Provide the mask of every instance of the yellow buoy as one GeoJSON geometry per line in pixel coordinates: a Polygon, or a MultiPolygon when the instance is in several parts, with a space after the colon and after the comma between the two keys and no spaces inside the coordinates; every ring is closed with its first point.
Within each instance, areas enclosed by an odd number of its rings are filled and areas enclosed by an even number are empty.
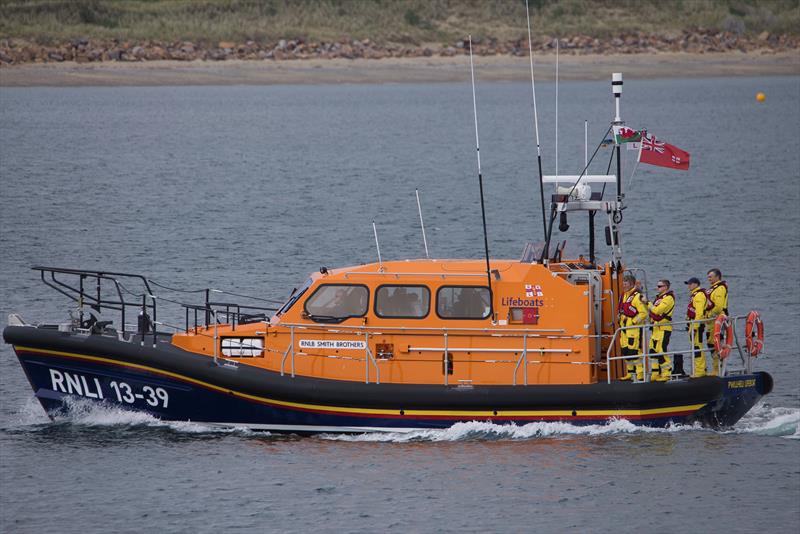
{"type": "Polygon", "coordinates": [[[758,92],[756,95],[756,100],[759,102],[764,102],[766,98],[766,95],[762,92],[758,92]]]}

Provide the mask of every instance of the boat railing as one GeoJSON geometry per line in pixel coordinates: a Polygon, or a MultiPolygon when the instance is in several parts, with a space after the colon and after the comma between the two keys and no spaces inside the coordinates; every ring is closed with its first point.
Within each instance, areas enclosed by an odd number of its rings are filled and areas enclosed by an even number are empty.
{"type": "Polygon", "coordinates": [[[229,325],[234,332],[239,325],[269,321],[270,312],[274,312],[278,308],[238,304],[238,303],[208,301],[204,304],[180,304],[184,308],[185,332],[197,332],[200,327],[208,328],[212,326],[212,315],[214,325],[221,324],[229,325]]]}
{"type": "Polygon", "coordinates": [[[159,316],[175,314],[173,309],[162,310],[163,304],[175,305],[175,310],[183,308],[184,330],[197,332],[201,325],[209,329],[213,325],[226,324],[235,330],[238,325],[268,321],[276,307],[215,301],[211,300],[211,294],[223,294],[270,303],[276,303],[280,301],[245,295],[212,288],[190,290],[178,289],[160,284],[142,275],[130,273],[42,266],[35,266],[31,269],[40,272],[41,282],[77,303],[78,318],[73,319],[72,330],[78,333],[86,331],[90,333],[108,332],[113,321],[104,321],[103,312],[107,310],[118,312],[120,319],[117,334],[120,340],[139,339],[143,345],[147,336],[155,346],[159,335],[165,335],[157,331],[157,327],[165,325],[178,331],[178,328],[158,320],[159,316]],[[154,288],[184,294],[204,294],[203,304],[189,304],[154,293],[154,288]],[[128,321],[131,317],[138,319],[132,324],[128,321]]]}
{"type": "Polygon", "coordinates": [[[126,313],[139,311],[139,331],[142,335],[142,343],[144,343],[144,334],[152,334],[153,344],[157,342],[157,332],[150,328],[157,318],[158,313],[156,299],[153,295],[149,281],[142,275],[127,273],[40,266],[33,266],[33,270],[39,271],[43,283],[77,303],[78,315],[76,329],[93,331],[93,327],[103,327],[111,322],[98,321],[96,315],[100,315],[105,310],[118,311],[120,315],[121,337],[126,338],[126,313]],[[130,291],[123,282],[134,281],[143,285],[145,291],[140,294],[130,291]],[[113,296],[108,296],[103,284],[112,286],[113,296]]]}
{"type": "Polygon", "coordinates": [[[571,361],[548,361],[544,356],[550,354],[568,355],[576,352],[570,348],[559,348],[529,347],[529,339],[542,339],[572,340],[593,336],[587,335],[567,335],[563,329],[440,328],[432,327],[417,328],[401,327],[369,327],[365,325],[342,326],[320,325],[301,323],[281,323],[282,327],[289,328],[289,341],[280,358],[280,372],[283,377],[287,372],[295,378],[296,368],[295,364],[297,355],[343,358],[339,356],[332,356],[296,351],[297,333],[310,331],[321,334],[343,334],[363,337],[363,344],[365,372],[364,377],[366,384],[371,382],[370,370],[375,369],[375,383],[380,383],[380,370],[378,362],[370,347],[370,336],[399,333],[433,339],[431,343],[424,342],[418,345],[408,345],[405,352],[412,352],[442,354],[443,384],[449,386],[449,378],[453,363],[451,359],[454,353],[464,353],[509,354],[512,358],[504,360],[493,359],[479,360],[469,360],[473,363],[514,364],[511,384],[518,385],[519,367],[523,368],[522,384],[528,385],[528,366],[534,364],[572,364],[598,365],[602,362],[571,361]],[[521,343],[520,347],[463,346],[457,341],[467,337],[472,337],[483,332],[492,338],[509,338],[518,339],[521,343]],[[531,355],[539,357],[532,360],[531,355]]]}
{"type": "MultiPolygon", "coordinates": [[[[643,359],[643,382],[649,382],[651,378],[651,361],[662,357],[680,355],[687,353],[690,355],[692,367],[692,376],[696,375],[695,362],[694,357],[697,352],[706,353],[708,349],[705,339],[701,339],[703,349],[695,349],[693,340],[696,328],[702,326],[713,329],[714,319],[702,319],[675,321],[653,325],[648,318],[645,323],[617,328],[612,336],[606,353],[607,381],[610,385],[612,378],[612,362],[619,361],[643,359]],[[674,332],[676,327],[683,327],[686,331],[690,348],[659,352],[650,352],[650,342],[652,326],[672,326],[674,332]],[[612,355],[617,349],[620,333],[635,329],[640,331],[640,347],[647,348],[640,353],[632,355],[612,355]]],[[[747,320],[747,316],[733,316],[727,318],[731,323],[733,335],[733,340],[726,340],[739,354],[742,364],[741,368],[730,368],[728,358],[720,359],[720,376],[738,373],[750,373],[752,357],[742,345],[739,340],[739,332],[743,323],[747,320]]]]}
{"type": "MultiPolygon", "coordinates": [[[[370,384],[370,365],[374,368],[375,374],[375,383],[380,385],[380,370],[377,360],[370,349],[369,342],[370,331],[364,331],[360,333],[364,336],[364,371],[366,384],[370,384]]],[[[296,325],[289,325],[290,337],[289,344],[282,355],[280,367],[280,372],[281,376],[285,376],[286,368],[286,359],[290,358],[290,377],[295,378],[295,359],[296,355],[295,346],[295,333],[296,325]]],[[[215,338],[215,346],[217,342],[215,338]]]]}

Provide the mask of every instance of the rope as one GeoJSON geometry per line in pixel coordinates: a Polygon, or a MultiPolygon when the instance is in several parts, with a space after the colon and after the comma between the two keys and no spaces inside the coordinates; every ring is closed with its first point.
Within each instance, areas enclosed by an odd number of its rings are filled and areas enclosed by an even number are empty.
{"type": "Polygon", "coordinates": [[[582,178],[585,174],[592,162],[602,145],[607,135],[611,131],[612,127],[609,127],[603,135],[600,142],[595,149],[591,157],[583,169],[579,177],[571,189],[567,196],[568,198],[570,197],[582,178]]]}
{"type": "Polygon", "coordinates": [[[632,188],[633,179],[639,165],[639,159],[637,156],[637,159],[630,176],[628,186],[628,191],[630,192],[632,188]]]}
{"type": "Polygon", "coordinates": [[[261,301],[276,304],[283,304],[286,300],[277,300],[251,296],[217,289],[211,289],[212,292],[215,292],[229,295],[261,301]]]}

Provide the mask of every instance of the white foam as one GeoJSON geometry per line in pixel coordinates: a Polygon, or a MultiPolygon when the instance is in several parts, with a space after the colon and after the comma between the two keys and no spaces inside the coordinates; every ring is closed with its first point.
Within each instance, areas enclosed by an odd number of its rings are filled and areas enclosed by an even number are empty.
{"type": "Polygon", "coordinates": [[[519,440],[558,436],[581,435],[592,436],[610,434],[667,433],[700,428],[699,426],[672,425],[665,428],[658,428],[638,426],[627,420],[616,419],[601,425],[575,425],[564,422],[535,422],[523,425],[510,424],[504,425],[476,421],[456,424],[446,429],[419,430],[408,433],[380,433],[356,435],[332,434],[323,436],[325,439],[349,441],[366,441],[383,442],[440,441],[491,440],[507,439],[519,440]]]}
{"type": "MultiPolygon", "coordinates": [[[[519,440],[578,435],[586,436],[703,430],[699,425],[673,425],[663,428],[638,426],[625,419],[616,419],[605,424],[575,425],[564,422],[535,422],[523,425],[509,424],[505,425],[476,421],[456,424],[446,429],[419,430],[406,433],[367,433],[358,435],[340,434],[325,434],[322,439],[369,442],[405,442],[428,441],[435,442],[477,440],[519,440]]],[[[228,433],[270,435],[266,432],[254,432],[242,427],[231,428],[192,422],[164,421],[146,413],[75,397],[65,399],[65,409],[54,417],[55,421],[91,427],[158,427],[184,433],[228,433]]],[[[775,407],[762,403],[757,405],[737,423],[734,428],[725,432],[781,437],[788,439],[800,439],[800,408],[775,407]]],[[[30,397],[18,411],[18,415],[13,427],[33,427],[50,423],[36,398],[30,397]]]]}
{"type": "Polygon", "coordinates": [[[757,405],[740,420],[731,432],[748,433],[769,436],[776,436],[791,439],[800,439],[800,408],[773,407],[766,403],[757,405]]]}
{"type": "Polygon", "coordinates": [[[129,410],[109,404],[75,397],[66,397],[63,411],[55,415],[54,420],[58,422],[62,422],[91,427],[154,427],[167,428],[177,432],[198,434],[207,433],[251,433],[247,429],[223,427],[185,421],[165,421],[144,412],[129,410]]]}

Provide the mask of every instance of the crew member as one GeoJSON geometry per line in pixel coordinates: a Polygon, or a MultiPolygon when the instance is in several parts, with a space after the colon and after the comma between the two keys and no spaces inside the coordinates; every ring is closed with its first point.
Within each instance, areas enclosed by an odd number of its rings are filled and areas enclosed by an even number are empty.
{"type": "MultiPolygon", "coordinates": [[[[673,327],[671,323],[675,302],[674,294],[670,289],[670,280],[662,279],[657,282],[657,289],[658,293],[653,302],[648,304],[650,318],[653,325],[649,353],[662,353],[667,352],[673,327]]],[[[668,381],[672,371],[672,363],[670,358],[665,355],[656,356],[656,361],[652,362],[652,379],[656,381],[668,381]]]]}
{"type": "MultiPolygon", "coordinates": [[[[700,286],[700,280],[695,277],[690,277],[685,283],[688,287],[690,293],[690,297],[686,315],[687,321],[699,321],[705,318],[707,299],[706,294],[700,286]]],[[[706,370],[707,366],[705,354],[703,350],[703,334],[705,327],[704,322],[698,322],[687,325],[687,330],[691,331],[691,340],[693,348],[694,365],[692,377],[702,377],[706,375],[706,370]]]]}
{"type": "Polygon", "coordinates": [[[709,288],[706,293],[707,297],[706,316],[709,320],[706,327],[706,340],[709,351],[712,355],[712,374],[716,376],[719,372],[719,354],[716,349],[713,336],[715,319],[721,314],[728,315],[728,290],[727,283],[723,281],[721,272],[718,268],[714,268],[708,271],[707,276],[709,284],[709,288]]]}
{"type": "Polygon", "coordinates": [[[620,333],[621,352],[623,356],[640,356],[636,358],[625,359],[626,367],[626,373],[620,380],[631,380],[634,371],[638,381],[642,381],[644,377],[644,372],[641,354],[641,329],[640,325],[644,324],[648,311],[641,293],[636,284],[636,279],[631,273],[623,275],[623,288],[624,292],[620,300],[619,309],[619,324],[622,329],[620,333]]]}

